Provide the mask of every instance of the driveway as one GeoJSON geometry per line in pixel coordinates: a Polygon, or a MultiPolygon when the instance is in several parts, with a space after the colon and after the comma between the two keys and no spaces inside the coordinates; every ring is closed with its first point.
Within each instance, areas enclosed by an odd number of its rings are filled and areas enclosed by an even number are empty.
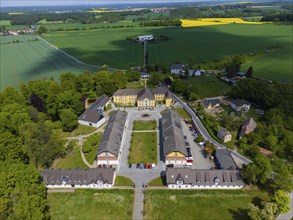
{"type": "Polygon", "coordinates": [[[192,132],[190,131],[189,130],[188,124],[186,124],[181,118],[181,123],[184,135],[188,136],[187,137],[187,139],[190,145],[190,148],[193,159],[192,169],[210,169],[213,167],[215,167],[214,162],[207,158],[205,159],[203,155],[203,151],[201,147],[196,143],[194,141],[195,136],[192,136],[192,132]]]}

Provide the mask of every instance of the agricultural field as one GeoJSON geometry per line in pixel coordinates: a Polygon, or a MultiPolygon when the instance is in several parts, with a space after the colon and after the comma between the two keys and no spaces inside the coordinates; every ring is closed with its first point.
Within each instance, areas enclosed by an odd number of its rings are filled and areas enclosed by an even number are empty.
{"type": "Polygon", "coordinates": [[[129,164],[146,163],[157,163],[157,132],[133,132],[132,135],[128,161],[129,164]]]}
{"type": "Polygon", "coordinates": [[[228,220],[237,219],[248,219],[245,210],[250,202],[259,205],[261,200],[268,201],[269,199],[268,194],[259,190],[148,190],[145,192],[144,215],[144,219],[207,219],[211,220],[222,219],[228,220]]]}
{"type": "Polygon", "coordinates": [[[240,18],[200,18],[192,20],[184,19],[181,20],[182,24],[182,27],[192,27],[203,26],[216,25],[235,24],[264,24],[264,22],[254,22],[246,21],[240,18]]]}
{"type": "Polygon", "coordinates": [[[95,68],[78,63],[75,60],[59,51],[47,44],[41,39],[34,35],[21,35],[17,36],[0,36],[0,61],[1,65],[0,70],[0,91],[6,86],[19,86],[20,83],[35,79],[45,79],[52,77],[58,80],[60,74],[66,72],[79,73],[86,70],[95,71],[95,68]]]}
{"type": "Polygon", "coordinates": [[[173,63],[178,61],[186,64],[191,57],[196,65],[228,56],[239,53],[247,54],[256,51],[264,51],[269,47],[275,45],[282,45],[281,49],[270,56],[265,56],[266,65],[256,61],[252,58],[247,60],[246,65],[254,65],[254,74],[261,77],[275,81],[282,81],[287,80],[292,73],[293,66],[292,61],[292,30],[291,26],[270,24],[257,25],[243,24],[227,24],[225,25],[217,25],[187,28],[175,27],[164,28],[156,27],[142,27],[107,29],[86,31],[60,32],[48,33],[44,35],[45,39],[81,60],[87,63],[98,65],[107,64],[114,68],[124,68],[136,66],[143,64],[143,46],[133,42],[127,41],[125,37],[131,37],[150,34],[157,35],[164,35],[169,37],[168,41],[148,45],[148,50],[149,64],[158,64],[168,67],[173,63]],[[279,59],[278,53],[282,54],[282,59],[279,59]]]}
{"type": "Polygon", "coordinates": [[[82,189],[78,189],[71,193],[48,193],[47,197],[50,214],[52,219],[58,220],[71,219],[95,219],[112,220],[114,219],[119,220],[123,220],[132,219],[133,205],[134,195],[133,190],[119,190],[115,189],[111,190],[100,190],[82,189]]]}

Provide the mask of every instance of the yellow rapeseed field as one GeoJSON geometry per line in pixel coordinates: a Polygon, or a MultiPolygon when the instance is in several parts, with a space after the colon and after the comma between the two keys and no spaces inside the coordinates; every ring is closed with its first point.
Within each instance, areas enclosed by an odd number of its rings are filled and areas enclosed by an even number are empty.
{"type": "Polygon", "coordinates": [[[95,9],[93,10],[89,10],[86,12],[99,13],[106,12],[109,10],[107,9],[95,9]]]}
{"type": "Polygon", "coordinates": [[[244,24],[260,24],[269,23],[267,22],[251,22],[245,21],[239,18],[198,18],[200,19],[192,20],[181,19],[182,25],[182,27],[192,27],[201,26],[216,25],[233,24],[231,23],[244,24]]]}

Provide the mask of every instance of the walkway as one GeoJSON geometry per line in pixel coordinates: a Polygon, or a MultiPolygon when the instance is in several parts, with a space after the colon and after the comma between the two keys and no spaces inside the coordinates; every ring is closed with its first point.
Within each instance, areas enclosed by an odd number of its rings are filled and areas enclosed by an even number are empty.
{"type": "MultiPolygon", "coordinates": [[[[142,114],[149,114],[149,118],[146,120],[156,120],[158,126],[160,117],[161,119],[160,111],[156,111],[146,112],[137,111],[137,109],[132,109],[130,112],[128,108],[128,113],[125,128],[124,134],[122,140],[122,144],[121,149],[122,153],[119,159],[119,165],[117,169],[117,175],[124,176],[132,179],[135,184],[135,195],[134,204],[133,219],[138,220],[143,220],[143,205],[144,195],[143,190],[145,189],[141,186],[144,184],[147,184],[150,180],[165,174],[165,169],[164,162],[160,160],[159,152],[158,155],[158,162],[157,166],[153,169],[137,169],[135,165],[129,168],[128,159],[130,144],[133,125],[134,120],[140,120],[142,114]]],[[[146,131],[149,132],[159,132],[159,130],[146,131]]],[[[159,136],[158,139],[158,153],[160,148],[159,143],[159,136]]],[[[147,132],[145,131],[135,131],[138,132],[147,132]]]]}

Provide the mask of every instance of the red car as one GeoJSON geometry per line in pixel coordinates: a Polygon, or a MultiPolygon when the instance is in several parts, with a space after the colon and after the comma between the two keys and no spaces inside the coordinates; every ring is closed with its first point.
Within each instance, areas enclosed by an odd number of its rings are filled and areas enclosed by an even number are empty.
{"type": "Polygon", "coordinates": [[[151,166],[153,165],[149,164],[147,165],[148,169],[151,169],[153,167],[151,166]]]}
{"type": "Polygon", "coordinates": [[[144,169],[147,169],[147,164],[144,164],[144,169]]]}

